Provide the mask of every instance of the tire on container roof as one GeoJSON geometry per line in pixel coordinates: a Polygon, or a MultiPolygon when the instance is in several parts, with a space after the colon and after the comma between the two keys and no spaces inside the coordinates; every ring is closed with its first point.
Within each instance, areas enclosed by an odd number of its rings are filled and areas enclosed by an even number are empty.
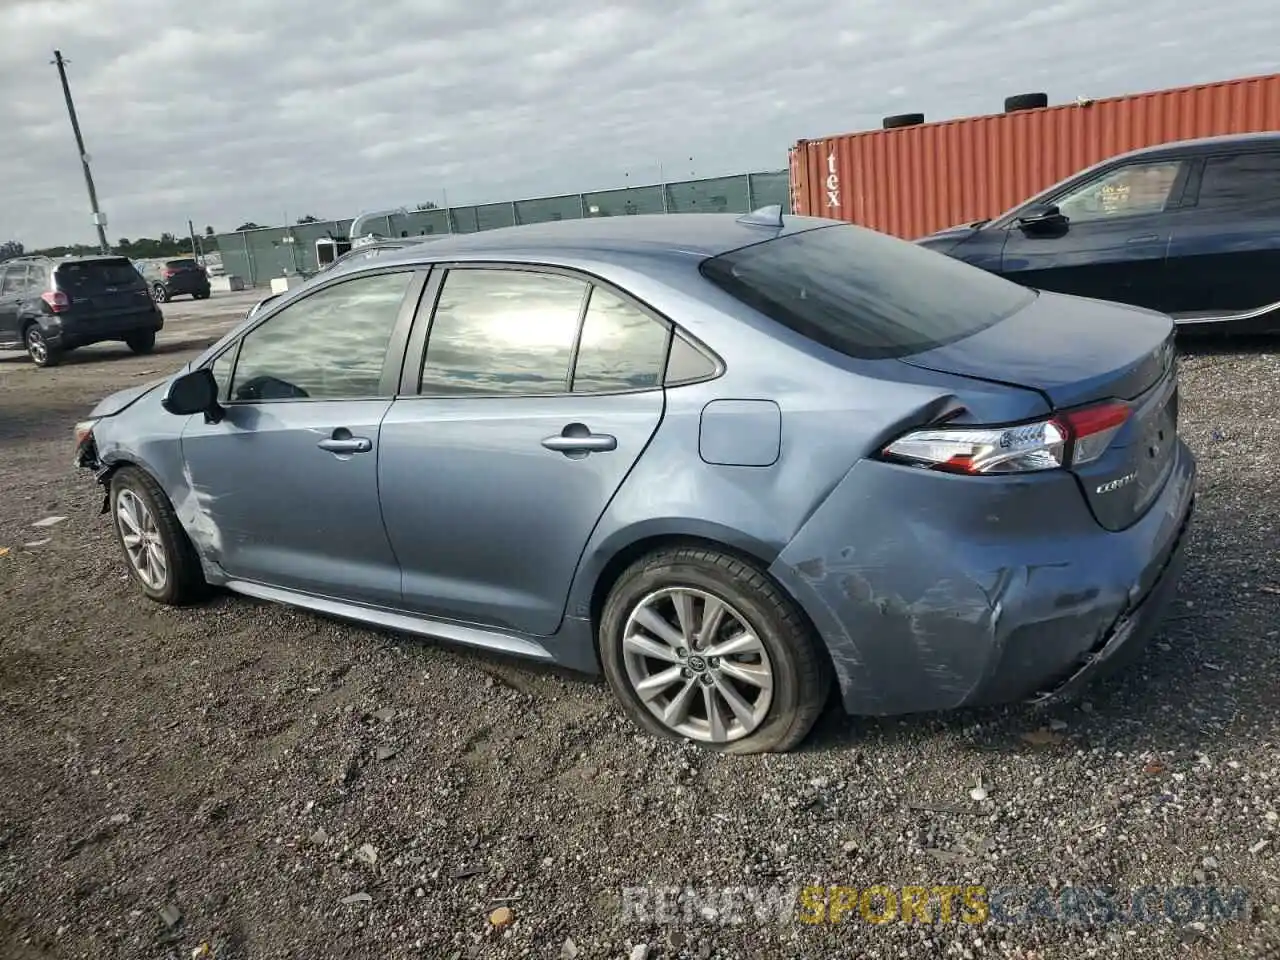
{"type": "Polygon", "coordinates": [[[1005,112],[1013,112],[1048,107],[1048,94],[1040,92],[1015,95],[1007,97],[1004,102],[1005,112]]]}
{"type": "Polygon", "coordinates": [[[885,117],[883,120],[883,129],[893,129],[917,125],[924,123],[924,113],[908,113],[885,117]]]}

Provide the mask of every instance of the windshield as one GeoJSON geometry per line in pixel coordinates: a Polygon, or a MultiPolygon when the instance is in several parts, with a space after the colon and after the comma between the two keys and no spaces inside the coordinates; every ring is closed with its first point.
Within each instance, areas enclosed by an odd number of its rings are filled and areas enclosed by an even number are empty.
{"type": "Polygon", "coordinates": [[[735,297],[788,328],[848,356],[869,359],[905,356],[926,351],[981,331],[1016,312],[1034,299],[1035,292],[929,249],[884,234],[851,225],[838,225],[787,235],[709,259],[701,265],[702,274],[735,297]]]}

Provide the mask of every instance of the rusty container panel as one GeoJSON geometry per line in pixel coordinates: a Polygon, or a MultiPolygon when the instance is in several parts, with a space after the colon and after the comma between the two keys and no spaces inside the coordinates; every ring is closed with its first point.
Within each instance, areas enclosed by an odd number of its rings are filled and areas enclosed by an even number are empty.
{"type": "Polygon", "coordinates": [[[797,142],[790,155],[794,213],[846,220],[904,238],[916,238],[946,227],[998,215],[1040,191],[1099,161],[1131,150],[1177,140],[1280,129],[1280,73],[1093,101],[897,128],[862,132],[797,142]]]}

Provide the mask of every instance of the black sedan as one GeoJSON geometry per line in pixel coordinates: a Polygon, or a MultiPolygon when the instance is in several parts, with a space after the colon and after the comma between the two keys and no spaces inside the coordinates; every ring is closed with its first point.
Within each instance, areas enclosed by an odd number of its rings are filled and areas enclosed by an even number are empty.
{"type": "Polygon", "coordinates": [[[919,240],[921,244],[1030,287],[1147,307],[1173,316],[1180,334],[1280,334],[1280,132],[1219,137],[1164,144],[1114,157],[1072,176],[995,219],[952,228],[919,240]]]}

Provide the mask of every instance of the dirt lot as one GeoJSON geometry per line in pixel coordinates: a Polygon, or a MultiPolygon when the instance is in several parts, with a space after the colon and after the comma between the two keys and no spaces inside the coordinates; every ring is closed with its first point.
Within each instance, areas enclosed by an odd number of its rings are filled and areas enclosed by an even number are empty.
{"type": "Polygon", "coordinates": [[[1170,957],[1277,956],[1280,783],[1280,575],[1277,571],[1280,352],[1260,345],[1183,357],[1183,429],[1202,461],[1200,502],[1182,594],[1162,636],[1132,673],[1089,693],[1090,702],[1041,714],[1023,708],[874,723],[828,714],[802,753],[764,758],[719,758],[637,736],[596,681],[360,629],[231,596],[179,612],[145,602],[128,582],[93,485],[71,470],[71,426],[102,394],[168,372],[214,338],[253,298],[224,296],[202,304],[170,303],[158,353],[142,359],[114,346],[81,350],[55,371],[0,358],[0,679],[0,958],[27,958],[750,957],[1170,957]],[[870,923],[857,908],[838,925],[734,920],[728,900],[656,917],[628,909],[630,887],[755,888],[814,884],[1017,888],[996,922],[870,923]],[[1038,889],[1063,911],[1072,887],[1114,891],[1123,921],[1132,889],[1154,885],[1144,922],[1109,922],[1096,910],[1055,920],[1017,907],[1038,889]],[[1236,920],[1210,916],[1211,891],[1248,890],[1236,920]],[[497,907],[512,911],[507,926],[489,923],[497,907]],[[970,799],[979,775],[988,799],[970,799]]]}

